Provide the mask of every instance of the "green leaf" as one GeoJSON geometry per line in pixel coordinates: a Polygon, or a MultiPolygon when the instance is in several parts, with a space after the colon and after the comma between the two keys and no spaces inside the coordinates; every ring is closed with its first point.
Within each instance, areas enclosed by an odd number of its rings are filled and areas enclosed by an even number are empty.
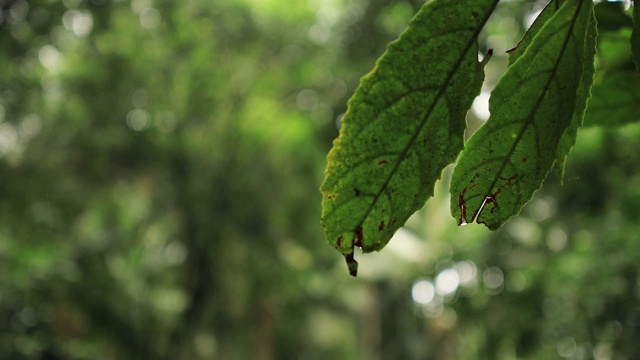
{"type": "Polygon", "coordinates": [[[637,0],[635,0],[633,8],[633,29],[631,37],[632,50],[633,54],[633,59],[637,69],[640,73],[640,7],[637,0]]]}
{"type": "Polygon", "coordinates": [[[594,61],[597,50],[596,49],[597,28],[595,14],[593,14],[589,21],[584,47],[584,58],[582,75],[577,93],[578,96],[575,110],[570,125],[561,138],[557,153],[557,160],[555,164],[556,171],[561,183],[564,183],[564,178],[566,162],[569,153],[575,144],[579,128],[583,125],[584,117],[588,102],[591,97],[591,92],[595,71],[594,61]]]}
{"type": "Polygon", "coordinates": [[[363,252],[379,251],[414,212],[423,207],[444,167],[454,161],[462,148],[466,113],[480,90],[483,80],[483,66],[477,60],[478,52],[477,37],[499,0],[465,0],[461,1],[435,0],[425,4],[397,40],[391,43],[370,74],[363,77],[358,88],[350,101],[339,136],[329,154],[325,180],[321,188],[323,199],[322,222],[328,242],[345,256],[351,274],[356,276],[357,264],[354,259],[354,246],[361,247],[363,252]]]}
{"type": "Polygon", "coordinates": [[[592,96],[585,117],[585,125],[617,126],[640,120],[640,77],[634,71],[621,71],[612,74],[599,83],[595,84],[592,89],[592,96]]]}
{"type": "Polygon", "coordinates": [[[597,4],[594,8],[595,14],[597,21],[598,32],[611,31],[617,31],[624,27],[631,28],[633,24],[631,17],[624,11],[624,2],[618,2],[605,1],[597,4]]]}
{"type": "Polygon", "coordinates": [[[545,7],[537,17],[524,36],[515,48],[507,51],[509,58],[508,57],[510,67],[522,54],[524,54],[527,48],[538,33],[546,23],[557,11],[565,0],[551,0],[545,7]]]}
{"type": "Polygon", "coordinates": [[[510,66],[493,91],[490,101],[491,118],[468,141],[454,171],[451,188],[451,211],[461,225],[476,221],[484,224],[491,229],[497,229],[512,216],[517,214],[540,186],[556,160],[560,140],[572,121],[579,98],[577,92],[586,90],[581,87],[585,58],[585,43],[593,13],[593,2],[584,0],[566,0],[555,14],[545,23],[520,57],[510,66]]]}
{"type": "Polygon", "coordinates": [[[597,69],[595,82],[608,77],[618,72],[626,70],[634,71],[636,68],[633,62],[632,55],[631,46],[629,46],[629,40],[631,36],[631,29],[623,28],[617,31],[609,31],[598,34],[598,52],[596,62],[597,69]]]}
{"type": "MultiPolygon", "coordinates": [[[[585,55],[584,67],[580,87],[582,90],[578,92],[578,100],[571,124],[562,137],[558,148],[557,161],[555,164],[556,171],[561,182],[563,182],[566,160],[569,153],[575,144],[578,130],[582,125],[585,110],[590,94],[589,90],[593,82],[593,76],[595,72],[594,59],[596,52],[596,37],[597,33],[595,17],[593,15],[589,24],[587,37],[585,43],[585,55]]],[[[565,0],[553,0],[548,3],[536,19],[516,48],[508,51],[509,55],[509,66],[511,66],[521,55],[525,53],[527,47],[546,23],[558,10],[565,0]]],[[[611,18],[611,13],[616,14],[614,9],[622,10],[621,4],[611,4],[615,7],[604,5],[609,3],[601,3],[603,16],[609,15],[611,18]]],[[[622,12],[623,16],[630,20],[628,16],[622,12]]]]}

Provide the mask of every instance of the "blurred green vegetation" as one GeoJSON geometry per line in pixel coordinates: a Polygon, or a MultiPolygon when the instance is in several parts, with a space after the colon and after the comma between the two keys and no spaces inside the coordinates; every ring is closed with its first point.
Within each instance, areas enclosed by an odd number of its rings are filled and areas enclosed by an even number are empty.
{"type": "MultiPolygon", "coordinates": [[[[319,222],[319,185],[338,120],[359,80],[421,5],[422,1],[346,0],[303,1],[199,0],[2,0],[0,8],[0,359],[551,359],[632,359],[640,356],[640,209],[639,124],[582,130],[569,160],[564,187],[552,175],[521,215],[493,234],[478,225],[459,228],[448,212],[447,169],[433,199],[401,230],[382,253],[358,257],[361,271],[357,280],[349,277],[341,257],[324,241],[319,222]]],[[[480,38],[482,52],[491,47],[496,52],[487,69],[487,92],[507,65],[504,51],[515,45],[542,2],[504,1],[480,38]]],[[[629,31],[613,26],[600,47],[599,67],[628,66],[627,49],[614,42],[617,33],[629,31]]],[[[469,117],[471,131],[483,123],[482,103],[478,102],[469,117]]]]}

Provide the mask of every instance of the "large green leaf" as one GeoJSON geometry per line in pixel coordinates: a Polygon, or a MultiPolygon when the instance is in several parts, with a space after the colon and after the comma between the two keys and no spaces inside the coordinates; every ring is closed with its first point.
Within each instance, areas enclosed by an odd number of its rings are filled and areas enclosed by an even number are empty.
{"type": "Polygon", "coordinates": [[[578,91],[589,91],[581,86],[586,59],[585,45],[593,15],[593,2],[585,0],[566,0],[550,19],[543,25],[524,52],[508,69],[494,90],[490,100],[491,118],[469,139],[454,171],[451,188],[452,203],[450,209],[461,225],[476,221],[484,224],[491,229],[497,229],[512,216],[517,214],[540,186],[556,160],[560,142],[563,135],[570,126],[579,100],[578,91]]]}
{"type": "MultiPolygon", "coordinates": [[[[558,148],[557,159],[555,166],[559,178],[562,183],[563,180],[567,156],[575,144],[578,130],[582,125],[585,110],[590,94],[588,90],[593,82],[593,76],[595,71],[593,58],[594,59],[596,51],[596,37],[597,33],[595,17],[592,17],[589,24],[587,37],[585,43],[585,59],[580,88],[588,91],[578,91],[578,100],[570,126],[565,132],[562,137],[558,148]]],[[[520,56],[524,54],[528,46],[546,23],[558,10],[565,0],[551,0],[536,19],[516,48],[509,51],[509,65],[512,65],[520,56]]],[[[610,13],[617,14],[613,9],[609,9],[608,3],[602,3],[594,8],[600,8],[608,9],[600,11],[606,15],[610,13]]],[[[621,11],[622,17],[630,20],[622,11],[620,4],[613,4],[617,9],[621,11]]],[[[621,18],[617,18],[619,22],[621,18]]]]}
{"type": "Polygon", "coordinates": [[[593,82],[595,71],[594,61],[596,53],[597,21],[593,14],[590,19],[587,30],[587,34],[584,45],[584,57],[582,75],[579,87],[577,93],[578,98],[570,126],[563,135],[560,141],[557,152],[557,160],[555,164],[555,168],[561,183],[565,182],[564,181],[565,168],[568,155],[575,144],[579,128],[582,126],[588,102],[591,97],[591,89],[593,82]]]}
{"type": "Polygon", "coordinates": [[[354,246],[361,247],[363,252],[378,251],[384,247],[398,228],[416,211],[423,207],[444,167],[454,161],[462,148],[466,113],[480,90],[483,80],[482,64],[477,61],[477,37],[499,0],[435,0],[425,4],[398,39],[390,44],[372,72],[365,76],[350,101],[340,134],[329,154],[325,180],[321,188],[323,198],[322,222],[328,242],[345,256],[351,274],[356,276],[357,264],[354,259],[354,246]]]}
{"type": "Polygon", "coordinates": [[[593,96],[590,102],[585,117],[585,125],[592,125],[613,126],[622,125],[640,120],[640,77],[632,70],[630,71],[620,71],[612,74],[599,83],[595,84],[592,89],[593,96]]]}
{"type": "Polygon", "coordinates": [[[527,31],[524,37],[520,41],[516,47],[507,51],[508,55],[509,66],[511,66],[520,56],[524,54],[526,50],[538,33],[547,22],[557,11],[565,0],[551,0],[544,8],[527,31]]]}

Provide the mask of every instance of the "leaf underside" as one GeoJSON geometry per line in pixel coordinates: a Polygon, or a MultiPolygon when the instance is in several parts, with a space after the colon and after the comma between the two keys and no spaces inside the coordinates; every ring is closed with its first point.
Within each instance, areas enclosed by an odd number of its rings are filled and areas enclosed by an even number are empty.
{"type": "Polygon", "coordinates": [[[557,160],[554,167],[561,183],[564,183],[564,177],[567,158],[571,150],[575,144],[579,128],[582,127],[587,107],[592,95],[591,89],[593,84],[595,71],[594,59],[596,55],[597,22],[594,11],[589,20],[584,47],[584,57],[582,75],[577,93],[577,101],[573,116],[569,127],[562,136],[557,152],[557,160]]]}
{"type": "MultiPolygon", "coordinates": [[[[597,33],[595,17],[592,17],[588,26],[588,30],[585,46],[585,57],[583,73],[578,94],[578,99],[571,124],[562,137],[558,146],[557,159],[554,166],[561,182],[563,182],[566,160],[569,153],[575,144],[578,130],[582,125],[585,109],[590,96],[589,88],[592,86],[595,69],[593,59],[596,53],[596,37],[597,33]]],[[[516,48],[509,51],[509,66],[513,64],[526,50],[528,46],[546,23],[559,9],[566,0],[551,0],[536,19],[516,48]]],[[[609,3],[600,3],[600,7],[609,3]]],[[[615,4],[620,10],[621,8],[619,4],[615,4]]],[[[623,12],[621,16],[626,16],[623,12]]]]}
{"type": "Polygon", "coordinates": [[[354,247],[361,247],[363,252],[378,251],[384,247],[398,228],[402,226],[413,213],[423,207],[444,167],[454,161],[462,148],[466,113],[480,90],[483,80],[483,70],[477,59],[477,36],[499,0],[434,0],[425,4],[398,39],[390,44],[372,72],[363,77],[357,90],[349,102],[340,133],[329,154],[325,180],[321,187],[322,199],[322,221],[327,241],[345,256],[351,275],[357,274],[357,264],[354,259],[354,247]]]}
{"type": "MultiPolygon", "coordinates": [[[[592,1],[582,0],[566,0],[538,30],[524,51],[516,47],[516,57],[492,93],[490,101],[491,118],[469,140],[455,168],[450,189],[452,214],[462,225],[475,221],[484,224],[491,229],[497,229],[511,217],[517,214],[539,188],[559,156],[563,162],[568,150],[561,147],[562,136],[574,125],[579,126],[587,100],[593,74],[592,68],[584,62],[593,62],[595,36],[592,1]]],[[[570,138],[571,145],[576,138],[572,128],[570,138]]]]}
{"type": "Polygon", "coordinates": [[[525,53],[526,50],[540,30],[557,11],[564,2],[566,0],[551,0],[543,9],[529,28],[524,36],[515,48],[507,51],[508,55],[508,65],[510,66],[525,53]]]}

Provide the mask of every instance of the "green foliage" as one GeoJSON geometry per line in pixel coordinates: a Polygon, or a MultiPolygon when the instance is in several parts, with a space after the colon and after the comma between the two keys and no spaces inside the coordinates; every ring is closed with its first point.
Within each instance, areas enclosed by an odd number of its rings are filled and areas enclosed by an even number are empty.
{"type": "Polygon", "coordinates": [[[632,71],[622,72],[623,71],[612,74],[593,86],[592,91],[593,97],[589,104],[589,109],[586,114],[585,119],[585,125],[617,126],[633,122],[640,120],[640,85],[640,77],[632,71]]]}
{"type": "MultiPolygon", "coordinates": [[[[461,126],[450,122],[470,107],[470,95],[477,94],[483,75],[476,75],[465,89],[450,88],[455,92],[445,95],[447,114],[434,112],[441,98],[428,96],[430,91],[441,92],[451,85],[451,57],[460,54],[460,44],[475,43],[485,22],[467,21],[468,12],[435,0],[426,4],[399,39],[392,43],[371,74],[365,76],[350,102],[341,133],[329,155],[323,192],[323,224],[328,242],[346,256],[351,274],[355,275],[354,246],[362,247],[363,253],[382,249],[413,212],[422,207],[442,169],[461,151],[457,142],[444,138],[441,134],[459,134],[461,126]],[[423,54],[410,34],[437,31],[436,39],[455,33],[454,46],[437,46],[437,39],[427,43],[423,54]],[[424,102],[415,102],[409,95],[416,95],[413,89],[426,87],[421,81],[429,81],[424,102]],[[431,42],[439,57],[432,56],[431,42]],[[442,121],[428,121],[431,115],[442,121]],[[430,71],[443,75],[435,78],[430,71]]],[[[596,69],[596,14],[602,21],[602,31],[617,32],[632,25],[620,4],[600,3],[594,13],[594,2],[585,0],[553,0],[548,3],[516,47],[509,51],[509,66],[491,94],[489,105],[491,117],[467,142],[457,162],[451,181],[451,213],[461,226],[476,221],[495,231],[520,211],[540,187],[552,168],[556,168],[560,181],[564,180],[566,161],[584,120],[596,69]]],[[[627,76],[625,88],[610,82],[624,97],[607,92],[604,82],[595,87],[594,109],[589,111],[587,119],[604,118],[596,113],[609,104],[622,105],[616,108],[617,117],[633,121],[634,116],[622,107],[635,108],[636,78],[627,76]]],[[[475,14],[483,18],[486,13],[472,8],[475,14]]],[[[608,124],[625,122],[614,118],[608,124]]],[[[484,10],[494,12],[495,4],[484,10]]],[[[638,33],[634,25],[633,42],[638,33]]],[[[605,69],[614,69],[604,62],[605,69]]]]}
{"type": "MultiPolygon", "coordinates": [[[[598,126],[582,127],[566,167],[565,187],[552,175],[519,214],[495,232],[480,226],[459,227],[449,213],[449,180],[453,167],[447,167],[433,187],[433,196],[394,236],[383,251],[362,255],[357,279],[346,275],[343,258],[324,242],[317,188],[321,185],[326,154],[338,132],[337,122],[364,69],[369,69],[424,4],[425,0],[343,0],[298,2],[234,0],[207,1],[137,0],[15,0],[0,2],[0,334],[0,360],[47,360],[364,359],[640,359],[638,292],[640,245],[640,164],[640,122],[608,123],[606,111],[599,111],[598,126]]],[[[509,63],[506,50],[517,45],[543,3],[537,0],[500,1],[477,38],[479,55],[494,49],[492,58],[484,63],[485,82],[479,99],[486,99],[509,63]]],[[[612,80],[623,81],[636,72],[630,45],[631,19],[620,3],[597,3],[598,39],[592,105],[612,80]],[[619,20],[604,21],[605,7],[619,20]]],[[[468,137],[484,122],[479,100],[468,114],[468,137]]],[[[631,82],[618,88],[620,96],[633,100],[638,87],[631,82]]]]}
{"type": "MultiPolygon", "coordinates": [[[[331,261],[329,257],[309,260],[311,249],[320,248],[321,231],[313,198],[306,196],[319,186],[322,130],[332,120],[333,106],[345,102],[345,81],[330,73],[312,82],[308,68],[321,68],[336,50],[310,44],[306,36],[287,30],[303,19],[273,19],[238,2],[102,1],[14,1],[0,6],[0,143],[1,195],[0,209],[0,359],[178,359],[288,357],[305,357],[292,335],[306,332],[307,322],[300,312],[310,300],[304,291],[290,291],[308,280],[308,273],[301,278],[299,272],[331,261]],[[323,111],[316,114],[296,107],[295,93],[303,86],[312,90],[323,111]],[[273,304],[286,304],[286,317],[272,318],[273,304]]],[[[313,352],[329,358],[350,356],[348,347],[338,345],[322,350],[311,343],[313,352]]]]}
{"type": "Polygon", "coordinates": [[[632,18],[626,14],[623,7],[624,3],[622,2],[613,2],[606,1],[598,3],[595,7],[595,14],[598,20],[598,27],[600,31],[615,31],[624,28],[631,28],[633,23],[632,18]]]}
{"type": "Polygon", "coordinates": [[[477,60],[478,48],[476,38],[496,5],[498,0],[470,0],[452,3],[445,1],[433,1],[424,6],[397,41],[391,43],[373,71],[363,78],[357,91],[349,102],[349,109],[344,117],[342,130],[330,153],[326,179],[321,188],[323,196],[323,209],[322,220],[326,235],[331,244],[345,256],[352,276],[357,274],[357,264],[353,257],[354,245],[366,252],[377,251],[383,248],[398,228],[402,226],[413,213],[424,206],[426,199],[433,194],[433,187],[443,168],[454,161],[462,147],[465,127],[465,114],[480,90],[483,79],[482,65],[477,60]]]}
{"type": "MultiPolygon", "coordinates": [[[[565,2],[557,11],[540,29],[525,49],[517,49],[517,58],[502,77],[492,94],[490,104],[491,118],[468,141],[454,171],[451,187],[451,206],[454,217],[459,218],[459,224],[464,225],[474,221],[485,224],[489,229],[497,229],[522,208],[540,186],[555,162],[561,138],[570,126],[574,117],[580,125],[591,83],[593,72],[583,70],[590,63],[592,67],[595,48],[595,36],[586,42],[588,29],[596,26],[592,20],[592,3],[579,0],[565,2]]],[[[578,129],[574,125],[573,138],[578,129]]],[[[557,6],[552,2],[547,8],[557,6]]]]}
{"type": "Polygon", "coordinates": [[[593,82],[595,70],[594,60],[597,52],[596,45],[597,29],[595,16],[593,14],[589,20],[584,47],[584,58],[581,78],[579,87],[577,90],[577,98],[576,105],[570,125],[563,135],[558,146],[557,155],[557,159],[555,166],[561,184],[564,180],[566,164],[569,153],[575,144],[579,128],[583,125],[583,121],[588,103],[592,96],[591,89],[593,82]]]}

